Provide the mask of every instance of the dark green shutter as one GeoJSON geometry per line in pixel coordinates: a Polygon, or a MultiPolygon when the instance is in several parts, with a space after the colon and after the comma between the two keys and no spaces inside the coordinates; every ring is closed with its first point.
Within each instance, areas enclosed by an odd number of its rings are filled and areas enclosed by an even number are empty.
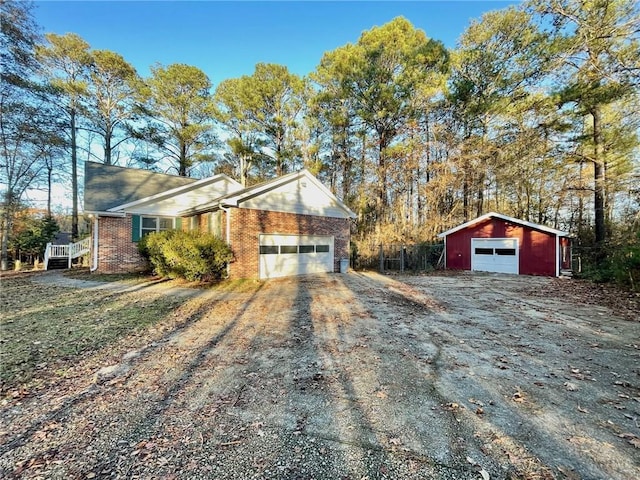
{"type": "Polygon", "coordinates": [[[132,215],[132,241],[137,243],[140,239],[140,216],[138,215],[132,215]]]}
{"type": "Polygon", "coordinates": [[[182,230],[182,218],[179,217],[175,219],[175,229],[178,230],[182,230]]]}

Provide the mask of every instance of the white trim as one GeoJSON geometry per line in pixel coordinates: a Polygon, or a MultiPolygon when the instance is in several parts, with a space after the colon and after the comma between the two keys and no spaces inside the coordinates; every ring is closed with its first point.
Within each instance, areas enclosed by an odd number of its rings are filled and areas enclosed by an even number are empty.
{"type": "Polygon", "coordinates": [[[126,217],[126,213],[125,212],[121,212],[99,211],[85,211],[82,213],[89,215],[101,216],[106,217],[126,217]]]}
{"type": "Polygon", "coordinates": [[[560,238],[557,234],[556,237],[556,277],[560,277],[560,254],[561,256],[560,249],[560,238]]]}
{"type": "Polygon", "coordinates": [[[490,212],[481,216],[460,225],[444,232],[437,236],[441,238],[486,220],[492,218],[497,218],[509,222],[524,226],[556,235],[566,237],[570,235],[569,233],[545,226],[522,220],[512,217],[493,212],[490,212]]]}
{"type": "Polygon", "coordinates": [[[447,239],[448,238],[444,237],[444,245],[443,249],[444,261],[444,268],[446,271],[447,267],[447,239]]]}
{"type": "Polygon", "coordinates": [[[198,180],[192,183],[178,187],[153,195],[124,204],[113,207],[107,210],[110,212],[114,212],[130,208],[139,205],[172,197],[178,194],[193,190],[205,185],[211,184],[221,180],[227,180],[241,188],[241,184],[224,174],[218,174],[213,176],[198,180]]]}
{"type": "MultiPolygon", "coordinates": [[[[178,217],[167,215],[159,215],[139,214],[140,219],[139,226],[139,239],[142,239],[143,235],[143,218],[152,218],[156,220],[156,225],[155,232],[157,233],[163,231],[172,230],[176,230],[176,222],[177,218],[181,218],[183,217],[178,217]],[[170,229],[160,230],[160,224],[159,220],[163,218],[172,220],[172,225],[170,229]]],[[[150,228],[145,228],[149,233],[153,233],[150,228]]]]}
{"type": "Polygon", "coordinates": [[[197,213],[201,213],[208,210],[212,210],[226,206],[231,206],[236,207],[243,201],[260,195],[287,183],[304,178],[310,181],[334,202],[340,208],[346,212],[349,218],[357,218],[357,215],[345,204],[340,200],[306,169],[288,174],[267,182],[244,189],[234,193],[229,194],[214,200],[180,212],[181,215],[187,215],[197,213]]]}

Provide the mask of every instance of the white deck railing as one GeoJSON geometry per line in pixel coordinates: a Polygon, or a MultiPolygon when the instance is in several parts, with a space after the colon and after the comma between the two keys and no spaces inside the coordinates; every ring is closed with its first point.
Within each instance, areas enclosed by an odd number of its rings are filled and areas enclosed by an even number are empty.
{"type": "Polygon", "coordinates": [[[47,244],[44,257],[44,267],[47,271],[49,261],[54,258],[68,258],[68,268],[71,268],[71,264],[72,260],[86,254],[90,251],[91,239],[92,238],[88,237],[78,242],[72,243],[65,245],[53,245],[50,243],[47,244]]]}

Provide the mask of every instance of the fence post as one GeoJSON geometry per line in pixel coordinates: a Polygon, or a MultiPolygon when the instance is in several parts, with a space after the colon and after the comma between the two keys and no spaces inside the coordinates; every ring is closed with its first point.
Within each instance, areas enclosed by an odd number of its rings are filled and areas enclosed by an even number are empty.
{"type": "Polygon", "coordinates": [[[401,244],[400,253],[400,269],[401,273],[403,273],[405,268],[405,248],[404,244],[401,244]]]}
{"type": "Polygon", "coordinates": [[[379,267],[380,273],[384,273],[384,257],[383,246],[381,243],[379,246],[379,255],[380,269],[379,267]]]}

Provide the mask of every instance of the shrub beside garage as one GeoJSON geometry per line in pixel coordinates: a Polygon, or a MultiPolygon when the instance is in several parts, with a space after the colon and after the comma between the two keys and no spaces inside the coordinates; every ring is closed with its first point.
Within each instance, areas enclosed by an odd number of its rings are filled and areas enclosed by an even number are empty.
{"type": "Polygon", "coordinates": [[[187,231],[170,230],[149,234],[142,238],[138,245],[141,255],[148,259],[155,273],[161,276],[171,278],[182,278],[192,281],[209,281],[223,279],[226,275],[226,265],[233,257],[230,246],[218,237],[211,234],[187,231]]]}

